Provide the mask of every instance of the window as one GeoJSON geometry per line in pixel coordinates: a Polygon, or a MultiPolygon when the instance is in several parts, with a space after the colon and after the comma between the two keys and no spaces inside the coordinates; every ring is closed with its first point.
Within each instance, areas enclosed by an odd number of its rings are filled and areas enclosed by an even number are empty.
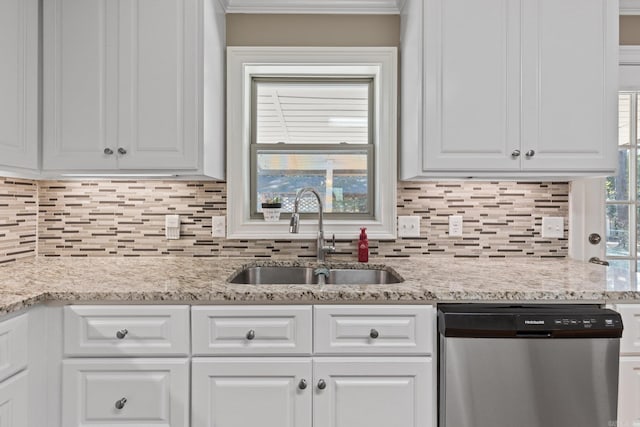
{"type": "MultiPolygon", "coordinates": [[[[315,187],[324,197],[324,211],[328,218],[373,218],[375,188],[373,159],[374,155],[373,135],[369,128],[373,122],[372,95],[373,79],[308,79],[254,78],[252,84],[251,156],[252,186],[252,218],[261,218],[261,202],[277,196],[281,202],[283,212],[291,214],[297,190],[304,187],[315,187]]],[[[317,212],[317,201],[311,194],[301,199],[300,212],[317,212]]]]}
{"type": "Polygon", "coordinates": [[[395,48],[357,48],[229,47],[227,61],[227,179],[228,238],[259,239],[263,238],[314,239],[317,232],[317,202],[311,197],[301,200],[302,224],[298,235],[288,234],[288,219],[297,190],[304,187],[313,187],[322,195],[325,212],[325,231],[339,238],[357,238],[360,226],[367,227],[370,238],[395,238],[396,195],[397,83],[397,54],[395,48]],[[284,212],[279,222],[267,223],[262,219],[261,202],[276,196],[280,198],[284,212]]]}
{"type": "Polygon", "coordinates": [[[630,278],[636,276],[640,268],[640,148],[640,46],[621,46],[619,53],[619,77],[620,91],[618,97],[618,175],[606,179],[604,192],[605,206],[604,224],[600,224],[605,232],[605,255],[613,269],[608,269],[620,277],[630,278]]]}
{"type": "Polygon", "coordinates": [[[624,91],[619,93],[618,108],[619,113],[618,152],[618,175],[607,178],[605,186],[606,196],[606,212],[605,221],[606,243],[606,257],[612,266],[620,267],[634,273],[638,271],[638,235],[640,231],[638,224],[640,205],[637,194],[640,190],[639,171],[638,131],[640,123],[638,114],[640,98],[640,91],[624,91]]]}

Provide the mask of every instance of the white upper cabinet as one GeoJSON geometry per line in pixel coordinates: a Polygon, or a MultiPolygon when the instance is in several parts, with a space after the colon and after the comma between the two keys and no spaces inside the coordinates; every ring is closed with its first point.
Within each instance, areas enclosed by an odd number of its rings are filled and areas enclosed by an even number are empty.
{"type": "Polygon", "coordinates": [[[520,13],[519,3],[508,0],[487,0],[477,1],[457,0],[425,1],[425,27],[427,34],[425,41],[425,140],[423,162],[427,170],[519,169],[519,162],[511,158],[510,153],[519,147],[518,111],[519,105],[519,70],[518,49],[519,29],[516,24],[520,13]]]}
{"type": "Polygon", "coordinates": [[[617,158],[618,24],[618,2],[614,0],[532,0],[522,2],[522,144],[523,154],[530,150],[535,152],[534,156],[523,156],[522,169],[533,170],[603,172],[615,170],[617,158]]]}
{"type": "Polygon", "coordinates": [[[120,96],[118,148],[119,167],[126,169],[196,169],[198,156],[198,126],[197,107],[198,75],[197,71],[198,21],[197,0],[128,0],[120,3],[119,28],[119,88],[120,96]],[[120,148],[126,149],[126,154],[120,154],[120,148]]]}
{"type": "Polygon", "coordinates": [[[220,5],[213,0],[44,0],[44,102],[43,169],[56,172],[73,171],[92,172],[109,171],[164,172],[223,177],[223,125],[224,15],[220,5]]]}
{"type": "Polygon", "coordinates": [[[616,169],[618,2],[609,0],[407,0],[402,15],[402,44],[401,179],[437,177],[501,176],[512,177],[603,175],[616,169]]]}
{"type": "Polygon", "coordinates": [[[38,27],[38,0],[1,0],[0,5],[0,64],[0,165],[12,168],[37,169],[38,165],[38,45],[39,32],[38,27]]]}
{"type": "Polygon", "coordinates": [[[44,81],[43,108],[44,112],[43,135],[43,168],[48,169],[114,169],[118,166],[115,155],[117,140],[117,96],[115,90],[115,74],[108,64],[117,65],[117,54],[115,43],[115,34],[108,30],[113,27],[117,3],[105,0],[46,0],[44,4],[44,81]]]}

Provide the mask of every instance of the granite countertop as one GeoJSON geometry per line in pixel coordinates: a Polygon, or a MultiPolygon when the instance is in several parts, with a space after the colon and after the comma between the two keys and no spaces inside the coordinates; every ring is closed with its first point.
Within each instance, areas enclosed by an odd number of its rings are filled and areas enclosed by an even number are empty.
{"type": "MultiPolygon", "coordinates": [[[[572,260],[512,258],[496,260],[435,257],[420,259],[373,259],[368,266],[386,264],[405,279],[404,283],[385,285],[240,285],[227,283],[227,279],[236,271],[246,265],[315,265],[305,261],[264,261],[236,258],[141,258],[35,258],[0,266],[0,315],[46,301],[77,302],[167,301],[171,302],[224,304],[313,303],[429,303],[451,301],[597,301],[601,302],[640,301],[640,286],[626,273],[601,266],[572,260]]],[[[334,267],[345,266],[342,262],[328,261],[327,265],[334,267]]]]}

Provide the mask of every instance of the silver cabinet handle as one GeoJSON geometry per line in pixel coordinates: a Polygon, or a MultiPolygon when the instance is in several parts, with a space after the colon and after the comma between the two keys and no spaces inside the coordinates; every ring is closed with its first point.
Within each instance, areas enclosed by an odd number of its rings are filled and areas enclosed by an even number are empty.
{"type": "Polygon", "coordinates": [[[127,329],[124,329],[117,331],[116,336],[119,339],[124,339],[128,333],[128,331],[127,329]]]}
{"type": "Polygon", "coordinates": [[[370,338],[375,339],[379,337],[379,332],[375,329],[371,329],[369,334],[370,338]]]}
{"type": "Polygon", "coordinates": [[[114,153],[112,149],[110,148],[105,148],[103,152],[104,152],[105,155],[113,155],[114,153]]]}
{"type": "Polygon", "coordinates": [[[317,385],[318,389],[323,390],[326,388],[326,384],[325,380],[321,379],[320,378],[317,385]]]}
{"type": "Polygon", "coordinates": [[[253,340],[255,337],[255,331],[252,329],[247,332],[246,337],[247,340],[253,340]]]}
{"type": "Polygon", "coordinates": [[[118,152],[120,155],[124,155],[127,154],[127,150],[121,147],[119,149],[118,147],[118,152]]]}
{"type": "Polygon", "coordinates": [[[525,154],[526,157],[529,158],[533,157],[535,155],[535,151],[533,150],[528,150],[525,154]]]}
{"type": "Polygon", "coordinates": [[[128,400],[124,397],[119,400],[115,402],[115,408],[119,410],[122,410],[124,407],[127,401],[128,400]]]}
{"type": "Polygon", "coordinates": [[[519,157],[521,155],[521,151],[517,149],[513,151],[512,150],[511,156],[515,158],[515,157],[519,157]]]}
{"type": "Polygon", "coordinates": [[[298,385],[298,388],[301,390],[303,390],[307,388],[307,383],[305,379],[301,379],[298,385]]]}

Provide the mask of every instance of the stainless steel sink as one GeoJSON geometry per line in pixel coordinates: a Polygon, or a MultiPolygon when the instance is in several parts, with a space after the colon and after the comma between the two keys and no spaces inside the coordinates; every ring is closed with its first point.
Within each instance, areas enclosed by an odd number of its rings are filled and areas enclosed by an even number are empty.
{"type": "Polygon", "coordinates": [[[310,267],[267,266],[259,266],[257,267],[249,267],[242,270],[238,273],[230,278],[228,282],[238,284],[318,284],[318,277],[313,274],[314,268],[310,267]]]}
{"type": "Polygon", "coordinates": [[[378,269],[330,269],[327,281],[328,284],[390,284],[403,282],[403,280],[400,276],[388,270],[378,269]]]}
{"type": "Polygon", "coordinates": [[[322,268],[291,266],[255,266],[246,268],[235,274],[229,279],[229,283],[240,284],[264,285],[295,284],[324,284],[347,285],[380,284],[389,284],[400,283],[404,281],[399,275],[389,268],[353,268],[322,268]]]}

